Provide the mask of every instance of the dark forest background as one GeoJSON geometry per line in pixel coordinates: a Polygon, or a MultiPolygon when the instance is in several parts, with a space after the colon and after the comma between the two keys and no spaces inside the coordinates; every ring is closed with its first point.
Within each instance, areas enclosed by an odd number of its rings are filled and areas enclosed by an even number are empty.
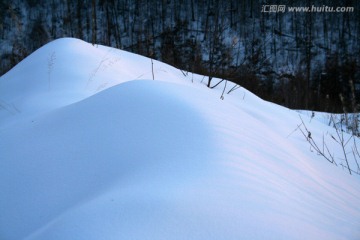
{"type": "Polygon", "coordinates": [[[38,48],[52,40],[63,37],[76,37],[92,43],[115,47],[163,61],[181,69],[210,76],[207,85],[212,88],[216,83],[211,81],[212,77],[225,78],[237,83],[265,99],[291,108],[317,110],[332,112],[349,111],[357,111],[360,89],[360,1],[354,0],[313,1],[281,0],[273,1],[231,0],[225,1],[213,0],[48,0],[0,0],[0,75],[4,73],[38,48]],[[335,13],[323,12],[312,13],[294,12],[262,12],[263,6],[272,4],[283,5],[287,7],[308,6],[354,7],[354,12],[335,13]]]}

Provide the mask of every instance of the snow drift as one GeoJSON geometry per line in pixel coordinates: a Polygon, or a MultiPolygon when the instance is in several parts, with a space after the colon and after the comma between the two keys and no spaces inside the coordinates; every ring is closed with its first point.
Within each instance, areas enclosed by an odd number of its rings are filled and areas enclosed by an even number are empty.
{"type": "MultiPolygon", "coordinates": [[[[348,174],[339,167],[332,165],[309,150],[308,144],[299,132],[292,132],[299,124],[298,113],[264,101],[242,88],[220,99],[223,84],[212,90],[205,88],[202,76],[187,74],[160,62],[154,61],[154,82],[152,76],[151,60],[147,58],[102,46],[95,46],[76,39],[61,39],[48,44],[31,55],[0,79],[0,190],[2,194],[0,201],[0,239],[217,239],[360,239],[359,177],[348,174]]],[[[323,133],[334,131],[326,125],[303,116],[314,137],[322,138],[323,133]]],[[[341,150],[334,144],[329,143],[335,153],[341,150]]]]}

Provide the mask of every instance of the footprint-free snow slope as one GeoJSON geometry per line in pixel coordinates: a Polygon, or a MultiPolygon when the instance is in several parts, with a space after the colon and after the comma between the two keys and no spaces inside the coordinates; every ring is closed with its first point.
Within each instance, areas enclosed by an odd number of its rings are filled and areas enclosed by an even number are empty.
{"type": "MultiPolygon", "coordinates": [[[[186,73],[162,63],[129,53],[102,46],[95,46],[76,39],[59,39],[38,50],[5,75],[0,78],[0,212],[0,239],[55,240],[145,239],[158,240],[185,239],[204,240],[215,239],[360,239],[360,184],[358,176],[351,176],[341,168],[331,164],[310,150],[308,144],[299,131],[294,131],[300,123],[299,113],[264,101],[242,88],[220,98],[224,85],[214,89],[206,88],[203,77],[186,73]],[[155,80],[151,80],[153,66],[155,80]]],[[[322,139],[324,133],[334,131],[327,126],[302,116],[316,140],[322,139]]],[[[335,154],[342,152],[337,145],[328,143],[335,154]]]]}

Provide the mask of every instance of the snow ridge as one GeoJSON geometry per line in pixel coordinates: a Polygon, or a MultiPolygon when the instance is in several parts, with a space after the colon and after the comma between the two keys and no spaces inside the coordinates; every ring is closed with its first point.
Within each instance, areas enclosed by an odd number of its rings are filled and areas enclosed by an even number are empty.
{"type": "MultiPolygon", "coordinates": [[[[224,101],[220,99],[224,84],[215,89],[208,89],[202,82],[203,77],[189,73],[184,75],[181,71],[154,60],[154,82],[152,76],[150,59],[102,46],[93,46],[80,40],[67,38],[54,41],[35,52],[0,79],[0,190],[2,194],[0,201],[0,239],[25,239],[29,240],[56,239],[207,239],[360,239],[359,177],[349,175],[339,167],[330,164],[309,150],[308,144],[301,134],[295,130],[299,123],[299,116],[297,112],[264,101],[242,88],[225,95],[224,101]]],[[[303,116],[315,139],[320,140],[324,133],[334,131],[326,125],[303,116]]],[[[329,145],[335,153],[341,151],[335,144],[329,145]]],[[[229,83],[225,86],[230,90],[233,85],[229,83]]]]}

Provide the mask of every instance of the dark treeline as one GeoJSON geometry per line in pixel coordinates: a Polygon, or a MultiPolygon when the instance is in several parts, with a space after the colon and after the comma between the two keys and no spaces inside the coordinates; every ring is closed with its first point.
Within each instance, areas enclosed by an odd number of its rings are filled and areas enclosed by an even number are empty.
{"type": "Polygon", "coordinates": [[[353,111],[357,109],[355,100],[360,90],[360,1],[354,0],[301,1],[293,0],[284,1],[220,0],[54,0],[47,1],[26,0],[0,0],[0,74],[4,73],[29,54],[51,40],[63,37],[76,37],[92,43],[107,45],[148,56],[168,63],[184,70],[209,75],[208,86],[212,88],[217,82],[211,81],[214,76],[231,80],[252,91],[263,98],[292,108],[331,111],[353,111]],[[317,6],[320,12],[290,12],[289,7],[310,7],[317,6]],[[352,7],[354,12],[324,12],[325,7],[352,7]],[[272,4],[285,5],[285,11],[275,12],[272,4]]]}

